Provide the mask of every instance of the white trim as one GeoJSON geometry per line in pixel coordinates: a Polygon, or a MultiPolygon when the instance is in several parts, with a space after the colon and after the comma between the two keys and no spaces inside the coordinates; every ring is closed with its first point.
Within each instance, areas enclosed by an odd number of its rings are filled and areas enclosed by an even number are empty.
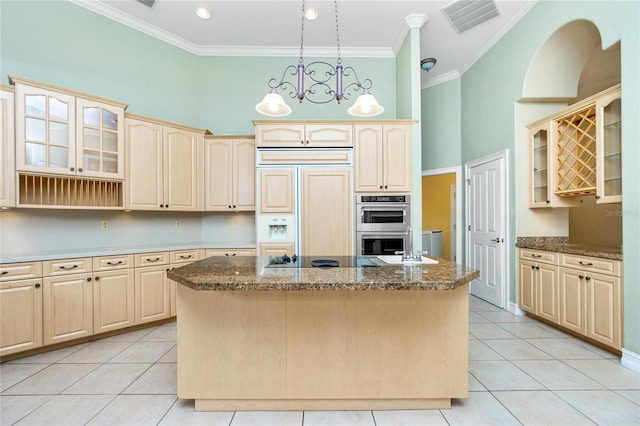
{"type": "Polygon", "coordinates": [[[461,228],[463,224],[462,219],[462,204],[461,189],[463,185],[462,178],[462,166],[456,166],[454,167],[450,167],[426,170],[422,170],[422,176],[429,176],[446,174],[455,173],[456,189],[457,193],[456,202],[456,220],[458,228],[456,234],[456,263],[461,263],[462,255],[462,246],[463,248],[462,240],[464,233],[461,228]]]}
{"type": "Polygon", "coordinates": [[[519,308],[518,304],[513,302],[507,301],[507,305],[506,310],[511,313],[517,316],[526,316],[526,311],[523,310],[519,308]]]}
{"type": "Polygon", "coordinates": [[[406,15],[405,19],[410,29],[411,28],[415,28],[420,29],[428,19],[427,15],[423,14],[411,14],[407,16],[406,15]]]}
{"type": "MultiPolygon", "coordinates": [[[[505,192],[501,194],[503,203],[502,218],[502,223],[504,231],[504,243],[502,243],[503,257],[504,261],[502,266],[504,279],[504,287],[502,290],[502,296],[504,305],[503,308],[507,308],[510,298],[510,278],[508,265],[510,265],[510,252],[507,248],[510,241],[510,229],[508,221],[509,217],[509,161],[508,148],[478,159],[465,163],[465,181],[468,182],[470,178],[470,169],[488,162],[502,159],[504,176],[502,177],[505,187],[505,192]]],[[[469,242],[470,240],[470,232],[467,226],[464,232],[466,253],[465,264],[469,266],[470,252],[469,242]]],[[[465,189],[466,223],[468,225],[470,220],[469,193],[468,185],[465,189]]]]}
{"type": "Polygon", "coordinates": [[[622,347],[621,353],[622,351],[621,365],[634,371],[640,373],[640,355],[633,352],[622,347]]]}
{"type": "Polygon", "coordinates": [[[460,78],[461,74],[456,70],[454,70],[441,75],[429,80],[424,84],[422,85],[421,89],[426,89],[443,83],[452,80],[460,78]]]}

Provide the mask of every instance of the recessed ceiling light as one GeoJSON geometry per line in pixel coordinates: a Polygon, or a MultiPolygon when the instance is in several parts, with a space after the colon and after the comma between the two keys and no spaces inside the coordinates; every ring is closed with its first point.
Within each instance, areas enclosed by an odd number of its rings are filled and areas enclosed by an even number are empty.
{"type": "Polygon", "coordinates": [[[318,16],[318,10],[314,8],[310,8],[305,10],[305,18],[308,20],[315,20],[318,16]]]}
{"type": "Polygon", "coordinates": [[[211,12],[206,8],[202,7],[198,7],[196,10],[196,15],[201,18],[204,19],[209,19],[211,16],[211,12]]]}

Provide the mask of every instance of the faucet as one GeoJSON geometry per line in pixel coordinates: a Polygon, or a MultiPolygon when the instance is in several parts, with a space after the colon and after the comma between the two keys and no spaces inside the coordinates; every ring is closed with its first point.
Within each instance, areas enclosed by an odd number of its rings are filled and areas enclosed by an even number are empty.
{"type": "Polygon", "coordinates": [[[408,237],[408,241],[407,246],[404,251],[402,260],[412,260],[414,257],[412,247],[413,249],[413,231],[411,225],[407,225],[407,228],[405,233],[408,237]]]}

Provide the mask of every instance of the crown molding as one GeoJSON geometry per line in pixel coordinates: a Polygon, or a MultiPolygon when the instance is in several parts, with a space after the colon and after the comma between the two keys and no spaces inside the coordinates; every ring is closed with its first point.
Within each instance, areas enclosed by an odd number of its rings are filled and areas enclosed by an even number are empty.
{"type": "Polygon", "coordinates": [[[424,84],[421,87],[422,90],[438,85],[451,80],[458,79],[462,76],[457,70],[454,70],[438,76],[434,78],[429,80],[424,84]]]}

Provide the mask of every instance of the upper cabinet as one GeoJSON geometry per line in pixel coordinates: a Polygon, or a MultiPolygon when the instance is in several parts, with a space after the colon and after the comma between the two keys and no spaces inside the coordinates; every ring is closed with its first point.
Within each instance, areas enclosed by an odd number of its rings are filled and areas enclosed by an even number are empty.
{"type": "Polygon", "coordinates": [[[307,147],[312,148],[335,147],[353,147],[352,133],[353,129],[353,124],[327,123],[320,124],[292,122],[271,124],[266,124],[258,121],[254,121],[256,128],[256,146],[259,148],[278,148],[282,147],[301,148],[307,147]]]}
{"type": "Polygon", "coordinates": [[[205,156],[205,210],[212,211],[255,211],[255,141],[253,136],[243,137],[227,137],[223,138],[213,136],[205,138],[204,146],[205,156]]]}
{"type": "Polygon", "coordinates": [[[617,85],[571,106],[553,115],[528,126],[529,160],[529,207],[569,207],[579,205],[579,196],[595,194],[597,203],[622,202],[621,162],[621,87],[617,85]]]}
{"type": "Polygon", "coordinates": [[[412,187],[411,158],[411,124],[364,124],[354,126],[355,132],[354,166],[355,174],[355,192],[411,192],[412,187]]]}
{"type": "Polygon", "coordinates": [[[198,211],[202,209],[203,162],[202,158],[204,135],[204,130],[192,129],[135,116],[128,116],[125,120],[126,172],[125,209],[136,210],[180,211],[198,211]]]}
{"type": "Polygon", "coordinates": [[[123,123],[125,104],[71,91],[16,77],[9,77],[15,85],[16,127],[16,169],[20,172],[30,172],[123,180],[124,176],[124,158],[123,123]]]}
{"type": "Polygon", "coordinates": [[[0,207],[15,207],[15,156],[14,149],[15,145],[14,138],[14,92],[12,87],[8,86],[0,86],[0,175],[3,179],[0,183],[0,207]]]}

